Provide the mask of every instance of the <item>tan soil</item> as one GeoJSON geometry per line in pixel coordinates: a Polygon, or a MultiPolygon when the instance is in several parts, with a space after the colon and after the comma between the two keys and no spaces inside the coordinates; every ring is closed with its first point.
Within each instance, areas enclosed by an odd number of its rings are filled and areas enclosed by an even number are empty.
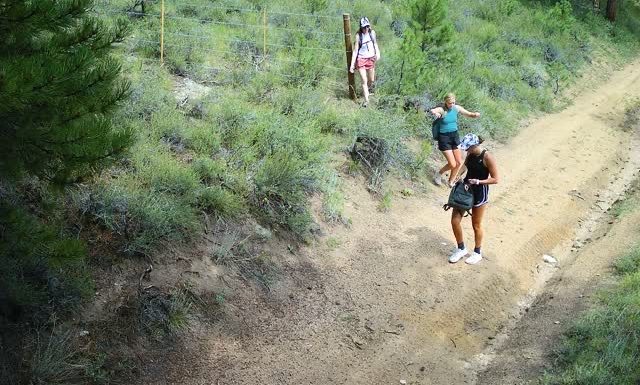
{"type": "Polygon", "coordinates": [[[513,329],[506,334],[497,337],[495,342],[476,362],[491,362],[477,376],[477,384],[536,384],[545,371],[551,369],[555,350],[559,348],[562,335],[581,312],[594,304],[594,295],[601,289],[614,281],[610,267],[615,259],[628,253],[637,246],[637,234],[640,227],[640,211],[636,211],[623,216],[621,220],[607,220],[596,232],[593,243],[589,243],[582,251],[568,256],[560,268],[531,306],[526,308],[526,313],[513,329]]]}
{"type": "MultiPolygon", "coordinates": [[[[279,250],[274,243],[272,259],[281,266],[280,279],[266,290],[211,264],[206,252],[184,269],[200,271],[193,284],[226,293],[220,321],[193,329],[188,338],[189,349],[177,351],[156,362],[146,362],[145,384],[398,384],[403,379],[409,384],[452,384],[475,383],[477,371],[483,369],[491,358],[504,359],[495,349],[497,342],[508,341],[505,335],[556,269],[542,262],[543,253],[558,257],[563,275],[565,265],[578,269],[586,264],[569,263],[578,256],[594,262],[600,253],[620,254],[617,249],[591,245],[582,253],[569,251],[576,237],[584,242],[596,231],[605,211],[634,176],[637,169],[636,159],[629,159],[631,134],[620,129],[627,99],[640,95],[640,66],[636,63],[614,73],[607,84],[576,96],[573,105],[563,111],[536,119],[506,146],[490,145],[500,165],[502,183],[491,187],[489,208],[485,218],[486,241],[483,247],[485,258],[477,267],[459,263],[451,266],[446,259],[453,246],[448,214],[441,210],[448,190],[430,187],[427,193],[404,198],[397,192],[391,210],[382,214],[359,178],[344,177],[347,200],[346,214],[352,221],[350,228],[330,227],[316,244],[297,250],[279,250]]],[[[464,220],[467,244],[473,246],[470,220],[464,220]]],[[[585,281],[578,281],[565,295],[574,296],[585,281]]],[[[511,383],[495,381],[489,375],[483,383],[511,383]]],[[[593,268],[606,270],[605,260],[593,268]]],[[[154,274],[162,276],[162,266],[154,274]]]]}

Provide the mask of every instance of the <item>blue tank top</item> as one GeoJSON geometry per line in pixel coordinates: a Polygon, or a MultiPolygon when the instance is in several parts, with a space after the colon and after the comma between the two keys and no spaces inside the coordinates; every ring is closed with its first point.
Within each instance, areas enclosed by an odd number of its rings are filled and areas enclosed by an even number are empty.
{"type": "Polygon", "coordinates": [[[440,122],[440,126],[439,131],[441,133],[448,133],[458,131],[457,120],[458,113],[458,109],[455,105],[451,110],[448,111],[444,117],[440,122]]]}

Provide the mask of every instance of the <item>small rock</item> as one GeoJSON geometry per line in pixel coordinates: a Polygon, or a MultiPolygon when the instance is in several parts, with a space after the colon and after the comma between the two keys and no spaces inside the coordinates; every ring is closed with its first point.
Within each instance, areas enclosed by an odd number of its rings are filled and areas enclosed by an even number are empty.
{"type": "Polygon", "coordinates": [[[272,238],[272,232],[268,229],[258,224],[256,224],[254,230],[257,236],[263,240],[268,240],[272,238]]]}
{"type": "Polygon", "coordinates": [[[554,324],[560,324],[560,321],[554,321],[554,324]]]}
{"type": "Polygon", "coordinates": [[[81,331],[80,330],[79,335],[80,337],[84,337],[89,335],[89,331],[85,330],[81,331]]]}
{"type": "Polygon", "coordinates": [[[400,380],[400,384],[402,385],[406,385],[407,383],[407,381],[405,380],[400,380]]]}
{"type": "Polygon", "coordinates": [[[552,256],[545,254],[543,256],[543,261],[550,264],[556,264],[557,262],[557,260],[552,256]]]}

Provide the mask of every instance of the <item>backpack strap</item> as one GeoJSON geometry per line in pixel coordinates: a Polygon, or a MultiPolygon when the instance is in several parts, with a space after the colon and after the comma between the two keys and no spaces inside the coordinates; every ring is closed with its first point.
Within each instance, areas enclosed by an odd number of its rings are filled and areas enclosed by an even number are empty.
{"type": "Polygon", "coordinates": [[[454,208],[451,206],[447,204],[444,204],[443,207],[444,211],[449,211],[447,210],[452,209],[457,210],[463,213],[463,217],[472,216],[472,214],[471,210],[462,210],[454,208]]]}
{"type": "MultiPolygon", "coordinates": [[[[371,29],[369,35],[370,33],[371,40],[373,44],[374,50],[374,54],[377,56],[376,42],[375,31],[371,29]]],[[[357,33],[358,37],[358,48],[360,48],[362,44],[362,34],[359,30],[357,33]]]]}

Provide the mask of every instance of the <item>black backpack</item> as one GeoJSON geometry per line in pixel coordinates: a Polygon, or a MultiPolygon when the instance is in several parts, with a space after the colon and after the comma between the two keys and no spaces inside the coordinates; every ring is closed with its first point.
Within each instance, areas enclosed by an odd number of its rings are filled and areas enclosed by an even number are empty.
{"type": "Polygon", "coordinates": [[[431,126],[432,133],[432,137],[434,141],[437,141],[439,136],[440,123],[442,120],[442,118],[436,118],[432,123],[432,128],[431,126]]]}
{"type": "MultiPolygon", "coordinates": [[[[474,201],[474,197],[472,189],[470,185],[464,182],[464,180],[459,180],[453,187],[450,192],[449,197],[447,203],[443,205],[443,209],[446,211],[452,208],[459,210],[464,213],[464,216],[470,216],[474,201]]],[[[466,158],[464,164],[466,166],[468,158],[466,158]]]]}
{"type": "Polygon", "coordinates": [[[464,216],[471,215],[470,210],[472,209],[474,200],[474,196],[470,185],[461,180],[457,182],[451,190],[447,203],[443,207],[445,211],[446,211],[452,208],[459,210],[467,214],[464,216]]]}

